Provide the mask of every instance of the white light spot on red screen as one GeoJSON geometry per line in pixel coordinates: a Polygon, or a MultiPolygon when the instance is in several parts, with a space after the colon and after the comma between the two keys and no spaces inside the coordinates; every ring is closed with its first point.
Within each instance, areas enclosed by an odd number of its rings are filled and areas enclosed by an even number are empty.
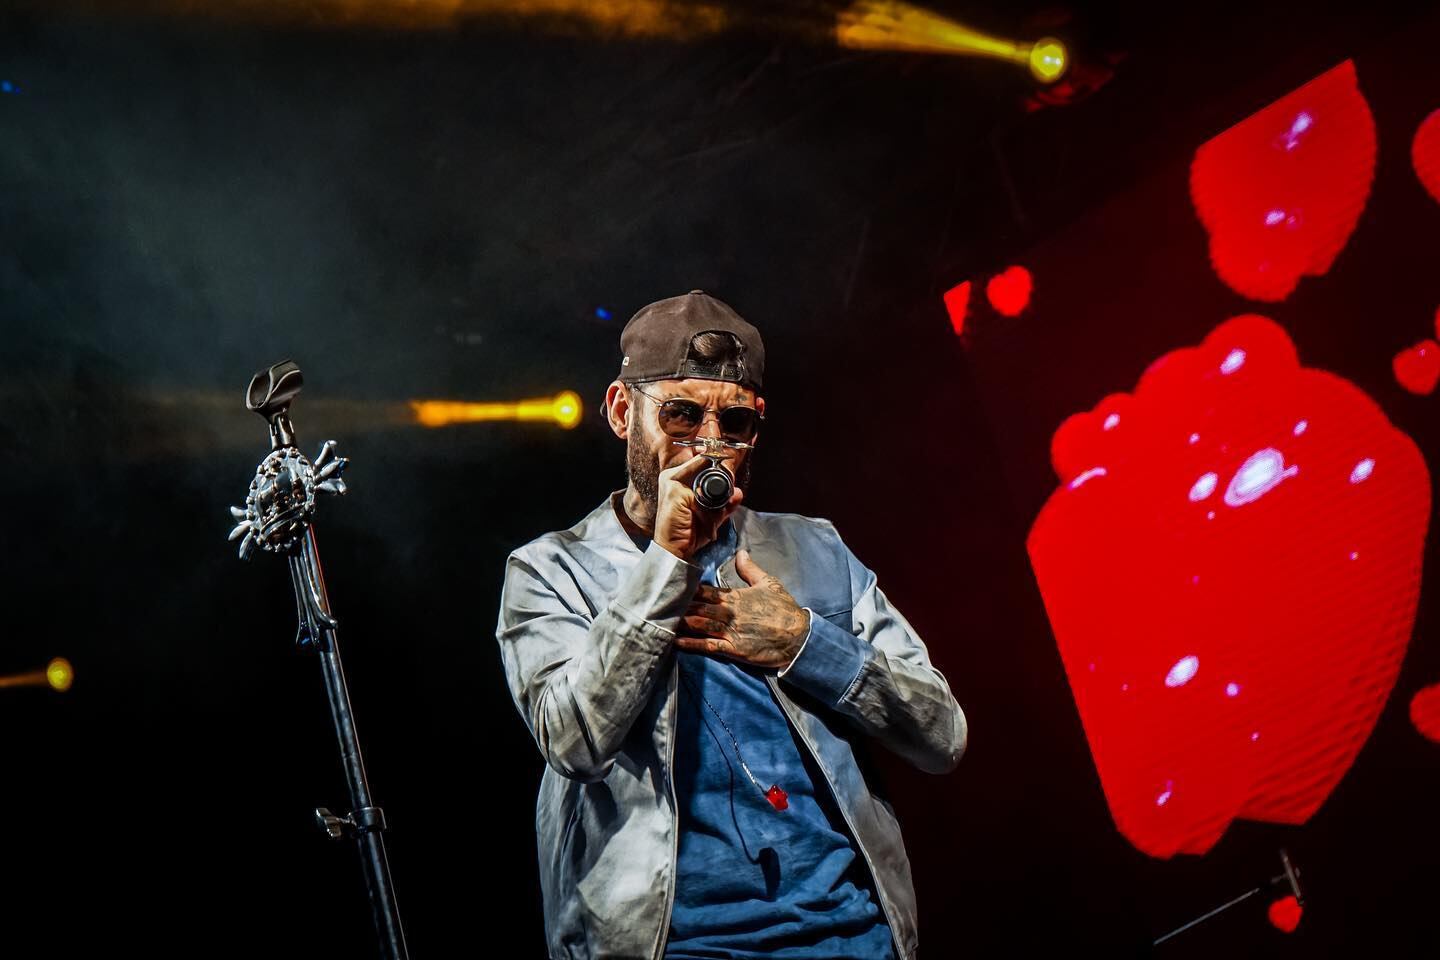
{"type": "Polygon", "coordinates": [[[1120,420],[1119,414],[1111,413],[1105,419],[1102,425],[1102,429],[1106,431],[1112,430],[1119,424],[1120,420]]]}
{"type": "Polygon", "coordinates": [[[1212,471],[1203,475],[1195,481],[1189,493],[1190,502],[1199,502],[1211,496],[1218,483],[1218,475],[1212,471]]]}
{"type": "Polygon", "coordinates": [[[1199,665],[1198,656],[1189,655],[1182,658],[1171,667],[1165,679],[1165,686],[1172,688],[1177,688],[1186,684],[1195,676],[1199,665]]]}
{"type": "Polygon", "coordinates": [[[1375,465],[1375,460],[1367,458],[1358,462],[1353,469],[1349,479],[1352,484],[1357,484],[1366,480],[1372,475],[1375,465]]]}
{"type": "Polygon", "coordinates": [[[1231,682],[1226,685],[1225,692],[1228,697],[1237,697],[1240,691],[1240,687],[1236,682],[1231,682]]]}
{"type": "Polygon", "coordinates": [[[1273,448],[1266,448],[1255,453],[1241,466],[1232,479],[1224,496],[1227,505],[1237,507],[1253,502],[1276,487],[1285,479],[1298,473],[1298,465],[1285,466],[1283,454],[1273,448]]]}
{"type": "Polygon", "coordinates": [[[1095,467],[1084,471],[1071,480],[1069,487],[1072,490],[1077,489],[1091,479],[1108,475],[1105,467],[1095,467]]]}
{"type": "Polygon", "coordinates": [[[1313,119],[1311,114],[1305,111],[1299,111],[1287,130],[1283,133],[1279,139],[1280,144],[1286,152],[1294,151],[1300,144],[1302,136],[1313,125],[1313,119]]]}
{"type": "Polygon", "coordinates": [[[1229,375],[1240,369],[1244,365],[1246,358],[1246,352],[1242,349],[1237,348],[1230,351],[1221,363],[1220,368],[1222,374],[1229,375]]]}

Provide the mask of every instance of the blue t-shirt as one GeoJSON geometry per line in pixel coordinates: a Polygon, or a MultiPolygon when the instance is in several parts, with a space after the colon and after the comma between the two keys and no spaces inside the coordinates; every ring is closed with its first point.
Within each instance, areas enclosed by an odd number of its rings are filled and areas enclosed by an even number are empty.
{"type": "MultiPolygon", "coordinates": [[[[894,956],[891,934],[873,893],[869,876],[824,780],[791,729],[760,670],[717,657],[678,652],[679,682],[675,779],[680,825],[675,896],[666,960],[713,958],[849,958],[856,960],[888,960],[894,956]],[[788,794],[788,809],[778,811],[762,793],[774,783],[788,794]],[[760,785],[753,784],[740,764],[733,741],[760,785]]],[[[727,523],[719,540],[698,553],[693,562],[703,570],[703,583],[715,584],[715,569],[735,552],[734,530],[727,523]]]]}

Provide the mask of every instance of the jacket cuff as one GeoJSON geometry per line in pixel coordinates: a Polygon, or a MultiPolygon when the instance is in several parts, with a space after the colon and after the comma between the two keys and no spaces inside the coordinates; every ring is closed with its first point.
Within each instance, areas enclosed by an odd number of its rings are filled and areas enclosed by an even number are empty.
{"type": "Polygon", "coordinates": [[[807,634],[800,647],[797,651],[791,662],[777,672],[777,678],[784,678],[804,651],[812,633],[815,619],[814,611],[808,607],[801,607],[807,613],[807,634]]]}
{"type": "Polygon", "coordinates": [[[702,571],[697,567],[677,557],[651,540],[641,559],[622,583],[611,605],[623,609],[634,616],[671,633],[675,632],[701,581],[702,571]]]}
{"type": "Polygon", "coordinates": [[[869,644],[811,611],[809,633],[799,653],[779,676],[830,706],[836,706],[858,678],[869,653],[869,644]]]}

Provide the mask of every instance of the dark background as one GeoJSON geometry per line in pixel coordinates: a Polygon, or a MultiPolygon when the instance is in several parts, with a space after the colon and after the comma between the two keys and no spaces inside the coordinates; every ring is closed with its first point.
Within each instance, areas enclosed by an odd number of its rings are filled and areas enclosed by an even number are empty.
{"type": "Polygon", "coordinates": [[[1161,956],[1415,956],[1433,952],[1440,758],[1404,715],[1412,692],[1440,676],[1426,594],[1400,682],[1370,742],[1324,808],[1303,828],[1238,822],[1207,857],[1151,861],[1114,831],[1024,552],[1024,532],[1054,483],[1045,452],[1059,419],[1133,383],[1148,361],[1249,307],[1212,277],[1185,190],[1187,161],[1199,143],[1348,56],[1379,124],[1379,164],[1370,208],[1335,268],[1268,313],[1290,328],[1305,359],[1364,386],[1435,461],[1435,399],[1410,397],[1389,376],[1389,357],[1432,329],[1440,213],[1408,172],[1409,137],[1440,96],[1426,53],[1440,23],[1399,8],[1320,9],[1299,3],[1144,6],[947,3],[936,8],[1001,36],[1061,35],[1104,86],[1075,103],[1030,111],[1025,73],[997,62],[848,50],[760,24],[688,42],[460,19],[422,29],[340,22],[303,3],[281,18],[8,5],[0,15],[0,225],[0,447],[5,625],[0,672],[29,670],[62,653],[77,667],[72,692],[4,691],[0,915],[14,956],[371,956],[371,934],[357,863],[311,824],[311,808],[345,802],[317,664],[292,649],[294,607],[281,561],[240,562],[224,539],[266,439],[241,397],[252,371],[292,355],[307,373],[294,418],[307,453],[332,436],[351,459],[349,497],[323,503],[319,537],[375,793],[391,820],[390,857],[414,956],[543,956],[532,812],[541,761],[505,689],[493,636],[503,559],[510,548],[577,519],[623,482],[622,449],[593,411],[617,366],[619,325],[642,303],[700,286],[727,299],[766,332],[770,417],[750,504],[830,517],[918,629],[969,715],[973,743],[958,771],[940,780],[885,762],[915,867],[926,957],[1146,953],[1151,939],[1272,876],[1284,845],[1306,873],[1307,916],[1290,938],[1268,927],[1260,897],[1155,952],[1161,956]],[[579,429],[496,423],[427,430],[394,424],[390,405],[412,398],[514,399],[570,388],[587,399],[579,429]],[[965,339],[952,334],[940,294],[1018,259],[1038,278],[1030,314],[1003,323],[978,306],[965,339]]]}

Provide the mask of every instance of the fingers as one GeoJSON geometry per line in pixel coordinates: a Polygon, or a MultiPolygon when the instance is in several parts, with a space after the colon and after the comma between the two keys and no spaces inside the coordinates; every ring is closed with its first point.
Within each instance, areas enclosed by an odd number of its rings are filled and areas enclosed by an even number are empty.
{"type": "Polygon", "coordinates": [[[743,492],[740,488],[736,487],[724,509],[724,513],[727,518],[737,510],[741,506],[744,496],[743,492]]]}
{"type": "Polygon", "coordinates": [[[769,578],[768,574],[756,564],[748,551],[741,549],[736,556],[736,570],[747,583],[752,586],[759,584],[769,578]]]}
{"type": "Polygon", "coordinates": [[[727,590],[706,584],[701,584],[697,589],[694,595],[694,599],[702,603],[718,605],[723,604],[726,599],[727,590]]]}
{"type": "Polygon", "coordinates": [[[720,605],[701,602],[691,602],[687,610],[687,614],[712,620],[727,624],[733,620],[733,612],[727,607],[720,605]]]}
{"type": "Polygon", "coordinates": [[[660,480],[687,481],[693,479],[704,467],[708,462],[704,457],[696,455],[676,466],[660,472],[660,480]]]}
{"type": "Polygon", "coordinates": [[[742,490],[738,487],[734,487],[733,491],[730,499],[721,512],[721,523],[730,518],[738,509],[742,503],[744,495],[742,490]]]}
{"type": "MultiPolygon", "coordinates": [[[[706,616],[691,613],[684,616],[682,620],[685,629],[693,636],[712,638],[724,638],[727,632],[727,625],[721,620],[706,616]]],[[[677,637],[677,642],[681,638],[677,637]]]]}
{"type": "Polygon", "coordinates": [[[706,460],[702,457],[692,457],[687,461],[660,473],[659,498],[655,528],[655,539],[676,556],[687,560],[714,536],[713,530],[707,533],[709,511],[699,510],[690,480],[702,469],[706,460]]]}
{"type": "Polygon", "coordinates": [[[677,636],[674,642],[677,649],[687,652],[707,654],[722,654],[735,657],[733,645],[727,640],[708,637],[693,637],[677,636]]]}

